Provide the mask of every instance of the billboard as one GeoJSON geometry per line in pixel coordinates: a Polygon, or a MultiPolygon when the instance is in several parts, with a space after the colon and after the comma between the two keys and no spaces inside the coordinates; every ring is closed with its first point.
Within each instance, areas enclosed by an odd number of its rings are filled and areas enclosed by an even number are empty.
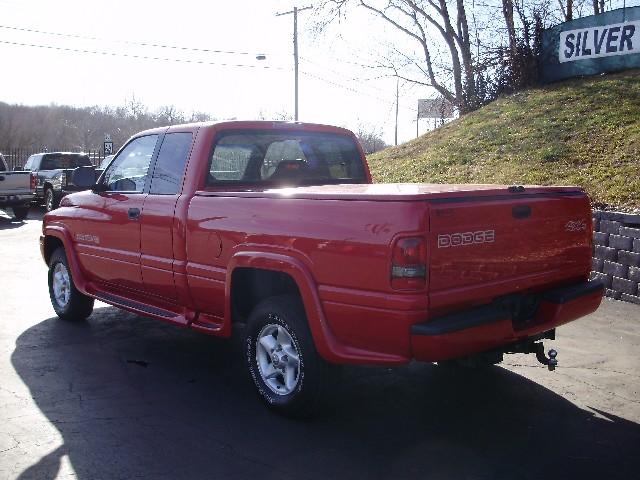
{"type": "Polygon", "coordinates": [[[438,98],[426,99],[418,99],[418,118],[434,118],[438,119],[443,118],[452,118],[454,115],[455,108],[449,101],[442,97],[436,97],[438,98]]]}
{"type": "Polygon", "coordinates": [[[544,83],[573,77],[619,71],[631,68],[640,68],[640,7],[633,7],[614,10],[602,14],[585,17],[561,24],[543,31],[541,66],[541,79],[544,83]]]}

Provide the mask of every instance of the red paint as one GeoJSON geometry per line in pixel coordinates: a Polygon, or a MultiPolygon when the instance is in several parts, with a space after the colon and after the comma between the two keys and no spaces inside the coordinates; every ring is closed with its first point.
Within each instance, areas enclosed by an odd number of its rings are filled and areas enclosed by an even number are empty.
{"type": "MultiPolygon", "coordinates": [[[[411,336],[410,327],[434,317],[488,303],[505,294],[541,292],[556,286],[586,281],[590,269],[591,229],[588,197],[577,187],[526,187],[524,192],[512,193],[503,185],[373,184],[367,167],[365,184],[256,189],[245,186],[205,188],[209,157],[217,134],[225,130],[250,129],[302,130],[354,136],[345,129],[311,124],[274,124],[270,122],[232,122],[217,124],[196,124],[149,131],[142,133],[193,132],[194,139],[180,190],[176,195],[127,194],[82,192],[65,197],[60,208],[44,216],[43,233],[63,240],[78,289],[90,295],[112,294],[173,313],[170,321],[215,335],[231,335],[231,277],[236,268],[254,268],[285,273],[293,279],[300,293],[318,352],[327,360],[337,363],[403,364],[413,359],[435,361],[478,352],[533,335],[593,312],[601,301],[598,293],[559,306],[542,301],[533,323],[526,331],[515,331],[509,319],[451,334],[432,336],[411,336]],[[426,265],[426,278],[392,279],[391,268],[394,262],[405,266],[426,265]],[[133,207],[141,209],[139,220],[128,220],[126,211],[133,207]],[[585,221],[585,229],[567,229],[566,222],[585,221]],[[525,218],[514,218],[514,207],[531,211],[525,218]]],[[[142,312],[116,301],[112,302],[129,310],[142,312]]]]}

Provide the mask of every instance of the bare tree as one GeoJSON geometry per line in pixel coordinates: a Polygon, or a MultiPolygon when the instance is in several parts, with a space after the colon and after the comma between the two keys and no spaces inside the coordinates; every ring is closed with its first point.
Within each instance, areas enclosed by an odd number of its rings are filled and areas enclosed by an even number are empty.
{"type": "Polygon", "coordinates": [[[452,1],[440,0],[325,0],[320,8],[331,18],[339,17],[348,5],[354,4],[374,14],[417,43],[421,53],[419,61],[414,58],[413,65],[420,78],[408,75],[398,77],[404,80],[434,88],[439,94],[458,107],[461,113],[476,109],[480,102],[476,94],[476,79],[466,10],[464,0],[455,0],[455,4],[449,5],[452,1]],[[441,45],[448,60],[443,67],[437,64],[435,58],[440,53],[441,45]]]}
{"type": "Polygon", "coordinates": [[[155,116],[156,121],[162,123],[166,123],[170,125],[184,123],[185,119],[184,113],[178,109],[175,105],[168,105],[161,107],[155,116]]]}
{"type": "Polygon", "coordinates": [[[364,151],[367,155],[374,153],[387,147],[388,146],[382,137],[382,131],[375,128],[369,125],[360,124],[356,129],[355,134],[364,151]]]}
{"type": "Polygon", "coordinates": [[[510,58],[511,62],[513,63],[517,54],[517,49],[516,32],[514,18],[514,7],[513,0],[502,0],[502,9],[508,34],[508,42],[509,46],[510,58]]]}
{"type": "MultiPolygon", "coordinates": [[[[106,133],[110,134],[116,147],[123,145],[129,137],[139,131],[172,123],[184,122],[184,115],[175,106],[163,107],[153,113],[149,113],[147,107],[140,102],[133,99],[121,107],[102,107],[96,106],[81,108],[55,105],[37,106],[12,105],[0,102],[0,151],[6,151],[10,149],[53,150],[81,150],[100,149],[106,133]]],[[[203,112],[193,112],[190,121],[202,121],[211,119],[211,116],[203,112]]]]}
{"type": "Polygon", "coordinates": [[[205,112],[197,111],[192,111],[192,112],[188,120],[190,122],[204,122],[213,120],[212,116],[205,112]]]}
{"type": "Polygon", "coordinates": [[[564,21],[571,21],[573,18],[573,0],[558,0],[558,3],[563,15],[564,19],[564,21]]]}

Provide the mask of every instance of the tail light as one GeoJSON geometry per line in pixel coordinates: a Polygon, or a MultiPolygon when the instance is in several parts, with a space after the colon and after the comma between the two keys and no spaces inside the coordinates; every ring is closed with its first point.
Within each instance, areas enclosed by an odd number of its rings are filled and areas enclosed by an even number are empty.
{"type": "Polygon", "coordinates": [[[393,289],[408,290],[421,290],[426,284],[426,245],[424,237],[407,237],[398,239],[395,243],[393,249],[391,272],[391,284],[393,289]]]}
{"type": "Polygon", "coordinates": [[[62,188],[66,188],[68,185],[68,177],[67,172],[63,172],[65,171],[61,172],[61,176],[60,179],[62,188]]]}
{"type": "Polygon", "coordinates": [[[36,175],[33,173],[31,173],[30,176],[30,188],[32,192],[35,192],[36,188],[36,175]]]}

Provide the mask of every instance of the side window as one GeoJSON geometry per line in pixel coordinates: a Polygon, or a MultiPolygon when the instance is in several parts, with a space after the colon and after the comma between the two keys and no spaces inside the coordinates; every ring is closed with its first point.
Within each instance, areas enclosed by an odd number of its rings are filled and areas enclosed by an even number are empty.
{"type": "Polygon", "coordinates": [[[148,176],[148,171],[150,163],[155,147],[157,141],[158,135],[150,135],[142,137],[136,138],[127,145],[111,163],[105,173],[103,178],[103,182],[106,186],[107,191],[124,191],[141,193],[143,189],[148,176]]]}
{"type": "Polygon", "coordinates": [[[192,133],[170,133],[165,136],[160,149],[154,169],[150,191],[153,194],[175,194],[179,191],[188,153],[192,142],[192,133]]]}

